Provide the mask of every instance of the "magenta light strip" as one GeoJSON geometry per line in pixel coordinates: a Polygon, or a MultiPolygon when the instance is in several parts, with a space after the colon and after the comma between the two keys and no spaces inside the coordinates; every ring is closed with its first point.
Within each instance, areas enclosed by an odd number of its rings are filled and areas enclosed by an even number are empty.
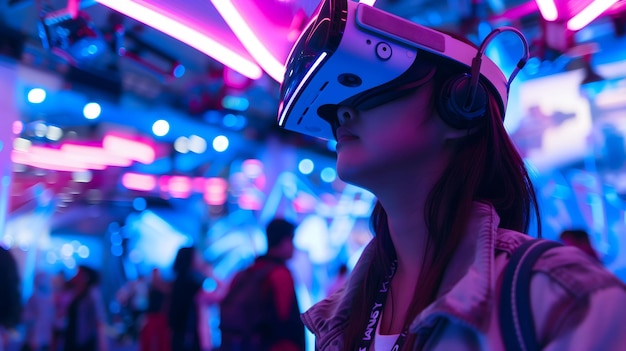
{"type": "Polygon", "coordinates": [[[229,26],[233,32],[250,54],[267,73],[271,77],[281,84],[284,74],[284,64],[277,59],[273,55],[256,35],[233,4],[231,0],[211,0],[211,2],[229,26]]]}
{"type": "Polygon", "coordinates": [[[156,152],[152,146],[142,142],[108,134],[103,137],[103,148],[111,154],[148,164],[154,162],[156,156],[156,152]]]}
{"type": "Polygon", "coordinates": [[[39,163],[45,164],[47,163],[52,165],[57,164],[57,165],[80,168],[96,170],[102,170],[108,167],[106,165],[93,162],[83,159],[79,159],[59,149],[50,148],[41,146],[30,146],[26,153],[29,154],[30,160],[39,163]]]}
{"type": "Polygon", "coordinates": [[[194,192],[199,193],[203,193],[203,197],[207,204],[212,205],[221,205],[225,203],[227,199],[228,182],[225,179],[217,177],[211,178],[191,178],[184,176],[174,176],[166,175],[158,176],[146,174],[133,173],[129,172],[122,175],[122,185],[128,189],[140,191],[153,191],[158,190],[175,198],[188,198],[194,192]]]}
{"type": "Polygon", "coordinates": [[[61,145],[60,149],[66,154],[74,159],[93,163],[111,166],[126,167],[132,165],[132,160],[128,158],[122,157],[111,153],[98,146],[92,146],[66,143],[66,144],[61,145]]]}
{"type": "Polygon", "coordinates": [[[206,181],[206,188],[204,194],[204,198],[207,204],[212,205],[221,205],[225,203],[227,199],[227,194],[228,184],[226,180],[222,178],[207,178],[206,181]]]}
{"type": "Polygon", "coordinates": [[[188,198],[192,191],[192,182],[191,178],[183,176],[161,176],[159,180],[160,185],[162,191],[167,192],[174,198],[188,198]]]}
{"type": "Polygon", "coordinates": [[[567,28],[572,31],[576,31],[583,28],[598,17],[617,2],[619,0],[596,0],[582,10],[570,19],[568,20],[567,24],[567,28]]]}
{"type": "Polygon", "coordinates": [[[547,21],[555,21],[558,17],[558,11],[555,3],[554,0],[536,0],[537,5],[543,18],[547,21]]]}
{"type": "Polygon", "coordinates": [[[122,177],[122,184],[127,188],[133,190],[146,191],[150,191],[155,189],[157,181],[155,176],[151,175],[132,173],[125,173],[122,177]]]}
{"type": "Polygon", "coordinates": [[[167,13],[163,13],[131,0],[95,0],[99,3],[114,10],[137,20],[162,32],[206,54],[243,75],[252,79],[259,79],[262,75],[262,69],[255,63],[245,58],[224,46],[220,42],[193,28],[178,22],[167,16],[167,13]]]}
{"type": "Polygon", "coordinates": [[[26,165],[42,169],[71,172],[83,172],[88,169],[85,167],[80,167],[64,165],[57,161],[52,160],[52,162],[39,162],[33,159],[30,154],[16,150],[12,150],[11,157],[12,162],[19,164],[26,165]]]}
{"type": "Polygon", "coordinates": [[[26,151],[12,150],[11,158],[14,163],[29,165],[35,167],[45,169],[63,171],[84,171],[88,169],[95,170],[102,170],[106,168],[106,165],[96,164],[76,159],[66,154],[61,150],[36,146],[32,146],[26,151]]]}

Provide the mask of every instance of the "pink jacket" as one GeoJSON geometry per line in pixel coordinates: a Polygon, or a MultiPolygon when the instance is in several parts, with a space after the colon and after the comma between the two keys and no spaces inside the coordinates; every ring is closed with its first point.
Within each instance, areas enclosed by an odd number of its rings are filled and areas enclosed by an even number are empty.
{"type": "MultiPolygon", "coordinates": [[[[450,351],[475,350],[504,350],[498,318],[499,286],[504,269],[512,251],[530,237],[517,232],[498,228],[499,218],[492,206],[477,203],[468,230],[468,239],[461,243],[457,254],[451,263],[458,259],[463,261],[463,253],[473,249],[475,254],[467,272],[460,275],[452,269],[448,269],[444,277],[439,297],[418,316],[410,326],[410,333],[419,333],[414,350],[450,351]]],[[[626,350],[626,285],[575,247],[560,247],[546,252],[535,264],[531,287],[532,308],[538,339],[544,350],[603,350],[626,350]]],[[[353,271],[346,287],[328,298],[316,304],[302,315],[303,321],[316,337],[316,350],[327,351],[341,350],[343,345],[343,333],[348,317],[350,302],[374,254],[373,246],[368,244],[353,271]]]]}

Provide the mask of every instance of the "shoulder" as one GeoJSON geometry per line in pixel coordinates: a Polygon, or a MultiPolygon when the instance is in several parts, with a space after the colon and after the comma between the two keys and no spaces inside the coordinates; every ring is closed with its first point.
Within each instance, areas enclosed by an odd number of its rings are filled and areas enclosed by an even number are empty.
{"type": "Polygon", "coordinates": [[[626,285],[600,263],[576,247],[562,246],[547,251],[538,259],[533,268],[530,296],[533,314],[536,321],[537,334],[544,345],[554,345],[556,349],[571,345],[580,345],[580,349],[618,350],[626,339],[624,335],[618,337],[626,310],[626,285]]]}
{"type": "MultiPolygon", "coordinates": [[[[530,286],[530,300],[537,336],[543,345],[558,345],[562,347],[569,342],[588,346],[579,349],[613,349],[611,348],[597,348],[601,338],[604,342],[617,342],[615,338],[605,335],[596,337],[597,330],[602,323],[614,324],[616,320],[621,320],[626,312],[626,285],[600,263],[577,248],[569,246],[558,246],[543,253],[533,265],[530,286]],[[617,312],[620,307],[623,311],[617,312]]],[[[496,266],[502,275],[513,251],[524,242],[533,238],[520,233],[500,229],[496,241],[496,266]]],[[[604,330],[613,330],[608,327],[604,330]]]]}
{"type": "Polygon", "coordinates": [[[286,266],[282,265],[276,265],[269,268],[268,278],[274,285],[283,284],[286,282],[291,282],[293,279],[290,270],[286,266]]]}
{"type": "MultiPolygon", "coordinates": [[[[570,246],[560,246],[549,249],[538,258],[533,267],[533,276],[542,275],[552,283],[560,285],[566,292],[574,297],[581,298],[596,290],[614,286],[626,289],[624,283],[608,270],[598,261],[590,257],[578,248],[570,246]]],[[[504,261],[505,266],[514,250],[523,243],[534,238],[524,234],[509,230],[499,229],[495,244],[496,260],[504,261]]]]}
{"type": "Polygon", "coordinates": [[[626,287],[622,281],[609,271],[598,261],[590,257],[581,250],[575,247],[567,246],[562,246],[547,251],[539,258],[533,268],[534,272],[541,273],[552,280],[550,281],[557,283],[571,296],[577,299],[583,299],[588,295],[596,291],[608,288],[615,287],[622,289],[626,291],[626,287]]]}

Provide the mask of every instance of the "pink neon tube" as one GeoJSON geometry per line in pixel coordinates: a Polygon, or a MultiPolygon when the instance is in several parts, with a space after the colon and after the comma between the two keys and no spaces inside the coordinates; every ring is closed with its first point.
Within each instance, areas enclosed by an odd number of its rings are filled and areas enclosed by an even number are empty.
{"type": "Polygon", "coordinates": [[[236,53],[209,36],[198,29],[181,23],[169,17],[167,13],[154,8],[145,6],[138,1],[128,0],[95,0],[99,3],[114,10],[139,21],[164,33],[210,56],[225,65],[252,79],[259,79],[262,75],[262,70],[256,63],[247,59],[236,53]]]}
{"type": "Polygon", "coordinates": [[[567,23],[567,28],[572,31],[576,31],[583,28],[594,20],[611,7],[619,0],[596,0],[582,10],[570,19],[567,23]]]}
{"type": "Polygon", "coordinates": [[[257,36],[233,4],[231,0],[211,0],[212,3],[244,46],[266,72],[271,77],[278,82],[282,82],[284,74],[284,66],[268,49],[257,36]]]}
{"type": "Polygon", "coordinates": [[[555,3],[554,0],[536,0],[537,5],[543,18],[548,21],[555,21],[558,17],[558,11],[555,3]]]}

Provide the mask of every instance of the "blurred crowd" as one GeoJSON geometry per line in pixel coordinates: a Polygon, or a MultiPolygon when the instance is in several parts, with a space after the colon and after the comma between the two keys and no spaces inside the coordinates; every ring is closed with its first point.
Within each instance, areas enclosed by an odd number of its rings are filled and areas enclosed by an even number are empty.
{"type": "MultiPolygon", "coordinates": [[[[294,224],[281,219],[272,221],[267,228],[268,249],[266,254],[256,257],[254,263],[225,282],[214,276],[212,267],[195,247],[180,247],[171,266],[172,279],[165,279],[160,269],[154,268],[147,274],[125,281],[105,303],[100,271],[85,265],[79,265],[68,280],[64,272],[53,274],[39,272],[34,274],[32,292],[24,294],[20,270],[12,252],[0,246],[0,350],[33,351],[193,351],[232,350],[305,351],[304,328],[299,316],[301,311],[296,298],[293,278],[285,263],[293,256],[294,224]],[[250,313],[263,317],[251,330],[245,331],[250,313]],[[253,340],[257,335],[262,346],[240,346],[241,340],[253,340]],[[225,327],[223,314],[227,309],[233,322],[225,327]],[[257,280],[246,282],[247,277],[257,276],[257,280]],[[256,302],[245,302],[244,297],[256,302]],[[259,307],[257,314],[251,311],[259,307]],[[219,321],[219,327],[211,321],[219,321]],[[244,270],[254,274],[243,274],[244,270]]],[[[345,266],[333,290],[340,288],[347,274],[345,266]]]]}
{"type": "MultiPolygon", "coordinates": [[[[0,272],[2,281],[0,291],[0,351],[10,350],[29,351],[70,351],[155,350],[168,351],[172,349],[171,341],[172,331],[168,323],[168,315],[171,307],[182,311],[185,304],[200,302],[206,307],[216,302],[222,285],[218,283],[220,289],[207,292],[201,288],[203,297],[198,300],[181,299],[172,303],[171,294],[176,282],[163,279],[159,269],[154,268],[149,276],[142,275],[125,283],[115,294],[116,311],[112,311],[103,301],[99,271],[87,266],[78,266],[75,275],[66,280],[64,273],[53,275],[42,272],[35,273],[32,293],[26,300],[22,298],[22,287],[17,265],[10,251],[0,247],[0,272]]],[[[186,254],[196,261],[194,268],[207,274],[202,279],[212,276],[209,266],[201,264],[193,248],[183,248],[177,259],[177,269],[193,269],[184,262],[186,254]]],[[[197,325],[201,342],[199,350],[213,350],[208,323],[201,323],[205,318],[200,318],[197,325]]]]}

